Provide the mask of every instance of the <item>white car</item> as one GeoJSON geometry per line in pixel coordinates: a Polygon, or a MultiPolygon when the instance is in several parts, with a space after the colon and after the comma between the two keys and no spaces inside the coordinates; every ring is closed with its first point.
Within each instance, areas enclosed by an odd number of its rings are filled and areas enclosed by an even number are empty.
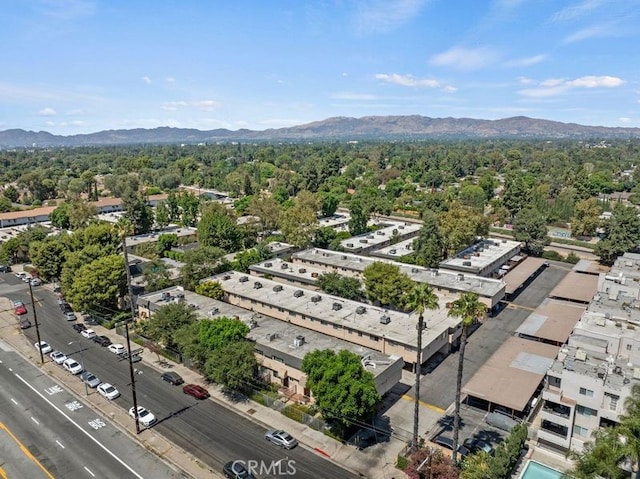
{"type": "MultiPolygon", "coordinates": [[[[138,415],[138,419],[140,423],[147,427],[155,423],[156,419],[154,415],[148,410],[141,406],[137,406],[138,415]]],[[[129,410],[129,415],[135,419],[135,411],[132,406],[129,410]]]]}
{"type": "Polygon", "coordinates": [[[109,383],[101,383],[97,388],[98,392],[104,397],[110,400],[113,400],[120,396],[120,392],[114,386],[109,383]]]}
{"type": "Polygon", "coordinates": [[[48,343],[44,341],[42,341],[34,343],[34,345],[37,350],[41,350],[43,354],[47,354],[52,353],[53,349],[48,343]]]}
{"type": "Polygon", "coordinates": [[[76,361],[75,360],[71,358],[67,358],[62,364],[65,369],[71,373],[75,375],[80,374],[83,370],[82,366],[76,361]]]}
{"type": "Polygon", "coordinates": [[[60,365],[67,359],[68,359],[66,355],[60,351],[55,350],[57,351],[53,351],[50,355],[51,359],[59,365],[60,365]]]}
{"type": "Polygon", "coordinates": [[[123,353],[127,350],[126,349],[122,344],[116,343],[108,346],[108,350],[111,352],[115,354],[119,354],[123,353]]]}
{"type": "Polygon", "coordinates": [[[40,286],[42,283],[42,281],[38,278],[34,278],[30,280],[31,286],[40,286]]]}
{"type": "Polygon", "coordinates": [[[96,336],[98,336],[97,335],[94,330],[90,329],[86,329],[80,332],[82,336],[88,339],[90,339],[96,336]]]}

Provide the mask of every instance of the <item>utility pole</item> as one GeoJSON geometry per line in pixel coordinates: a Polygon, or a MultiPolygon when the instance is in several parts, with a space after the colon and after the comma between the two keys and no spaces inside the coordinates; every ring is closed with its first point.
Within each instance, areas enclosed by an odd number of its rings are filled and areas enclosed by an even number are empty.
{"type": "Polygon", "coordinates": [[[129,368],[132,391],[132,393],[136,433],[137,434],[141,433],[138,413],[137,398],[135,386],[135,377],[131,351],[131,346],[129,330],[129,322],[135,320],[136,315],[136,311],[132,289],[131,280],[131,276],[129,267],[128,256],[126,245],[126,231],[122,229],[121,234],[123,254],[124,256],[128,290],[131,313],[131,320],[125,320],[125,329],[129,368]]]}
{"type": "Polygon", "coordinates": [[[417,451],[419,447],[418,439],[419,433],[419,408],[421,364],[422,336],[424,325],[424,319],[421,313],[418,318],[418,322],[417,327],[418,331],[417,346],[417,350],[415,370],[415,391],[414,414],[413,443],[413,450],[417,451]]]}
{"type": "Polygon", "coordinates": [[[30,295],[31,305],[33,310],[35,329],[36,327],[36,332],[38,344],[38,349],[40,354],[41,364],[44,365],[44,355],[41,347],[40,346],[41,342],[41,338],[40,336],[38,320],[37,319],[36,304],[34,300],[33,292],[32,287],[31,280],[30,278],[28,282],[30,295]]]}

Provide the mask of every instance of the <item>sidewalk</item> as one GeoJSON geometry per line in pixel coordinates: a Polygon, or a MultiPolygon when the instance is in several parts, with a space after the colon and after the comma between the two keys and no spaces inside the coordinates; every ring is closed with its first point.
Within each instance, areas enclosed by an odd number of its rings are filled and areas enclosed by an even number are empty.
{"type": "MultiPolygon", "coordinates": [[[[399,478],[404,475],[394,466],[397,455],[404,447],[404,442],[392,437],[388,443],[375,445],[362,451],[352,446],[343,444],[318,431],[291,419],[272,409],[250,400],[239,402],[234,401],[224,394],[220,386],[205,383],[201,375],[184,366],[162,358],[170,364],[162,367],[156,354],[145,348],[141,354],[143,363],[159,371],[174,371],[182,376],[186,383],[198,384],[206,387],[211,395],[211,399],[235,412],[243,415],[267,429],[284,429],[298,439],[302,446],[330,460],[363,477],[371,479],[386,479],[399,478]]],[[[187,466],[195,461],[185,451],[182,459],[179,454],[171,454],[178,451],[178,447],[172,446],[173,450],[166,450],[161,457],[171,456],[171,460],[184,469],[182,463],[186,461],[187,466]]],[[[98,326],[92,327],[98,335],[106,335],[115,343],[124,343],[126,339],[114,331],[98,326]]],[[[192,472],[193,477],[206,477],[192,472]]]]}

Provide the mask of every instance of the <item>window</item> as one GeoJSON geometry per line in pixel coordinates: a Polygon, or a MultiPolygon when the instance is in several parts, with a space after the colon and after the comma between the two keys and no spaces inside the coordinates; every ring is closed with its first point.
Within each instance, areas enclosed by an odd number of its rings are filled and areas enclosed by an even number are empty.
{"type": "Polygon", "coordinates": [[[586,428],[581,426],[575,425],[574,428],[574,434],[578,436],[587,437],[589,434],[589,430],[586,428]]]}
{"type": "Polygon", "coordinates": [[[584,395],[588,397],[593,397],[594,393],[594,391],[586,389],[581,387],[579,391],[580,396],[581,395],[584,395]]]}
{"type": "Polygon", "coordinates": [[[632,345],[631,344],[627,344],[626,346],[626,350],[629,351],[632,349],[632,345]]]}
{"type": "Polygon", "coordinates": [[[614,411],[616,412],[619,399],[619,396],[609,393],[605,393],[605,397],[608,398],[609,402],[609,410],[614,411]]]}
{"type": "Polygon", "coordinates": [[[591,408],[579,405],[576,408],[576,412],[581,415],[588,416],[596,416],[598,411],[591,408]]]}

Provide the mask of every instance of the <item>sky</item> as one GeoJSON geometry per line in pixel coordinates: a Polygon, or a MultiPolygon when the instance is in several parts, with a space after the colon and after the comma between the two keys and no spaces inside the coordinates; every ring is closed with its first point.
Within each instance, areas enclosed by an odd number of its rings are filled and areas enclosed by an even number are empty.
{"type": "Polygon", "coordinates": [[[519,116],[598,126],[640,127],[640,0],[2,0],[0,49],[0,130],[16,128],[66,135],[116,129],[151,128],[162,126],[208,130],[220,128],[261,130],[299,125],[338,116],[421,115],[434,118],[461,117],[491,120],[519,116]]]}

